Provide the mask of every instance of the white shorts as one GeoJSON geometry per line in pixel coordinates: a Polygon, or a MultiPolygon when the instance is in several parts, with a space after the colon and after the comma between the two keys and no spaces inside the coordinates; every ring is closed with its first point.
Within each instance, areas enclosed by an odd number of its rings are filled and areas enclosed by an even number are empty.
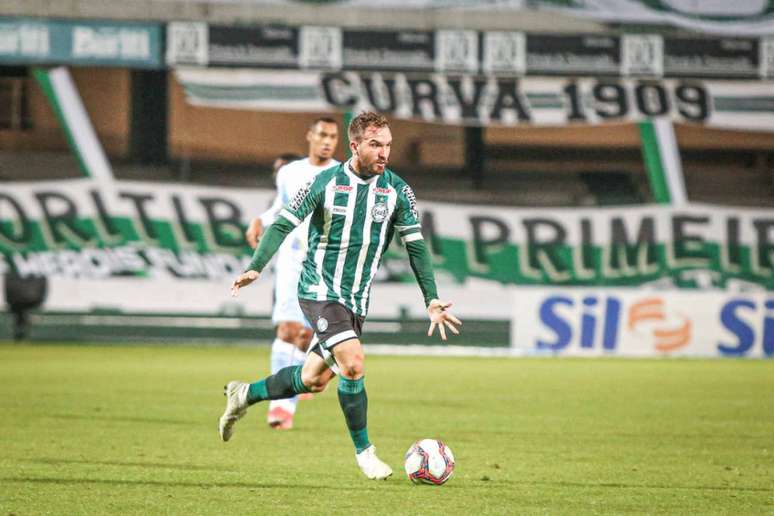
{"type": "Polygon", "coordinates": [[[272,318],[273,325],[277,325],[281,321],[293,321],[301,323],[307,327],[311,327],[300,308],[297,295],[298,283],[303,265],[296,260],[291,259],[287,259],[283,256],[279,256],[275,266],[275,278],[274,291],[275,297],[272,318]]]}

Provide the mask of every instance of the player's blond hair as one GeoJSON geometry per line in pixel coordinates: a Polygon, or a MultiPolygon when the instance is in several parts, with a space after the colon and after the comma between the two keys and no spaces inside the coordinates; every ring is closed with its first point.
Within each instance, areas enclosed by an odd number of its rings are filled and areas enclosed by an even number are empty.
{"type": "Polygon", "coordinates": [[[356,117],[352,119],[348,128],[348,137],[351,142],[360,142],[367,128],[370,127],[380,128],[389,126],[387,119],[383,115],[373,112],[367,111],[357,115],[356,117]]]}

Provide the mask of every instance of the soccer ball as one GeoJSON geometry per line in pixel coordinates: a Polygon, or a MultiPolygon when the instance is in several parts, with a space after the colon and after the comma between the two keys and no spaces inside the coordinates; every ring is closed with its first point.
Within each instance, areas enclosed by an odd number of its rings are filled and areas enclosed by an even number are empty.
{"type": "Polygon", "coordinates": [[[408,450],[405,456],[404,468],[410,480],[414,483],[423,483],[437,485],[442,485],[451,478],[455,465],[453,453],[441,440],[424,439],[415,442],[408,450]]]}

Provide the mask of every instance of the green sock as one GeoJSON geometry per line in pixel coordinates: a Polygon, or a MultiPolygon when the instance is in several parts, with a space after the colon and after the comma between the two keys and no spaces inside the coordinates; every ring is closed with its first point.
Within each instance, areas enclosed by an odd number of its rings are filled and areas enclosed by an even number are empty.
{"type": "Polygon", "coordinates": [[[301,365],[285,367],[273,375],[254,383],[250,385],[247,396],[247,401],[249,405],[266,400],[284,399],[293,397],[297,394],[309,392],[301,380],[301,365]]]}
{"type": "Polygon", "coordinates": [[[364,385],[364,377],[357,380],[352,380],[339,376],[338,396],[342,410],[344,414],[347,426],[356,449],[357,453],[359,453],[370,446],[367,428],[367,397],[364,385]]]}

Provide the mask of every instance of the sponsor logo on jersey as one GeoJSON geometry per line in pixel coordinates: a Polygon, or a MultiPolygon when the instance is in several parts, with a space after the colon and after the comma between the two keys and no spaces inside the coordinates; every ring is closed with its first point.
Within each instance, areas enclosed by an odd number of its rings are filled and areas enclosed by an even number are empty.
{"type": "Polygon", "coordinates": [[[334,186],[334,190],[335,192],[339,192],[350,193],[354,188],[355,187],[349,185],[336,185],[334,186]]]}
{"type": "Polygon", "coordinates": [[[392,189],[388,187],[388,188],[375,187],[373,191],[377,194],[389,195],[393,191],[392,189]]]}
{"type": "Polygon", "coordinates": [[[322,333],[324,333],[327,329],[329,324],[326,318],[322,317],[320,317],[317,321],[316,326],[318,331],[322,333]]]}
{"type": "Polygon", "coordinates": [[[308,181],[308,183],[298,190],[290,202],[289,201],[288,207],[293,211],[297,211],[308,195],[311,189],[312,184],[314,180],[308,181]]]}
{"type": "Polygon", "coordinates": [[[415,219],[419,219],[418,213],[416,205],[416,199],[415,195],[413,191],[409,185],[405,185],[401,191],[406,197],[409,202],[409,206],[412,214],[415,219]]]}
{"type": "Polygon", "coordinates": [[[347,213],[347,207],[345,206],[333,206],[332,209],[332,213],[338,215],[346,215],[347,213]]]}
{"type": "Polygon", "coordinates": [[[371,211],[371,215],[374,221],[378,223],[382,223],[386,219],[388,211],[387,205],[383,202],[379,202],[373,206],[371,211]]]}

